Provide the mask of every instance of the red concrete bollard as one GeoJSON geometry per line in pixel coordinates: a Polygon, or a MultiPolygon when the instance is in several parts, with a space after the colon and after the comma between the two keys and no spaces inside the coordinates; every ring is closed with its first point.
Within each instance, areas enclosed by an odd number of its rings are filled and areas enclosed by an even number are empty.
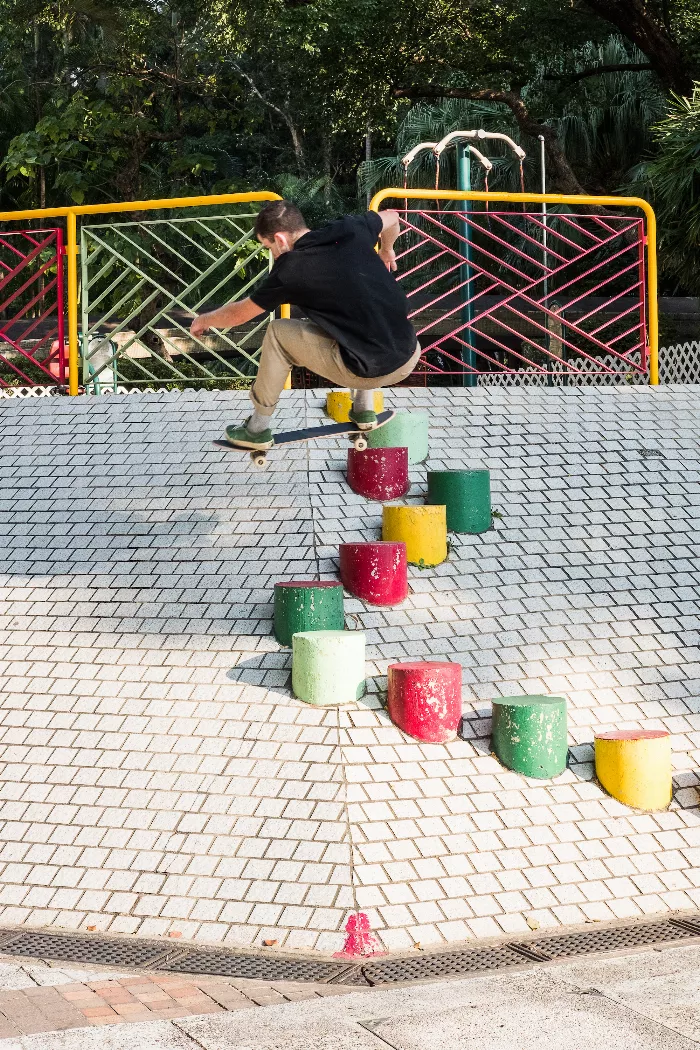
{"type": "Polygon", "coordinates": [[[377,541],[373,542],[343,543],[339,545],[340,567],[340,575],[344,588],[353,595],[375,605],[394,605],[403,602],[408,594],[407,562],[406,545],[402,542],[377,541]]]}
{"type": "Polygon", "coordinates": [[[455,738],[460,724],[462,708],[461,695],[462,668],[460,664],[444,662],[391,663],[388,668],[388,712],[392,721],[407,734],[419,740],[438,743],[446,742],[455,738]]]}
{"type": "Polygon", "coordinates": [[[408,469],[408,448],[383,448],[360,451],[348,449],[347,478],[348,482],[353,491],[367,498],[382,501],[392,500],[404,496],[410,488],[408,469]]]}

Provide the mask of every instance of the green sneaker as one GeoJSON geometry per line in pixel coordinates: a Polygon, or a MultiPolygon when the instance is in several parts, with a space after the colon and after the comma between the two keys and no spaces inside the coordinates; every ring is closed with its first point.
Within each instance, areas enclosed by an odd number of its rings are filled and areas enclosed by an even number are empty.
{"type": "Polygon", "coordinates": [[[355,423],[360,431],[367,431],[377,427],[377,414],[373,411],[357,411],[356,413],[352,407],[349,411],[349,418],[351,422],[355,423]]]}
{"type": "Polygon", "coordinates": [[[259,433],[252,433],[247,430],[247,423],[251,417],[249,417],[242,426],[230,426],[226,428],[225,434],[227,442],[236,447],[245,449],[266,451],[274,446],[274,438],[271,430],[267,429],[259,433]]]}

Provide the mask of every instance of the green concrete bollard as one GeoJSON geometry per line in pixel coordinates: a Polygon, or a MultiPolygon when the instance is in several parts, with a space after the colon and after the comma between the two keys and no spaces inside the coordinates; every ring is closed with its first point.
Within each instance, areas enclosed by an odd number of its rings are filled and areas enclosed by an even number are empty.
{"type": "Polygon", "coordinates": [[[359,631],[314,631],[298,633],[293,636],[292,689],[296,697],[312,705],[321,707],[338,706],[354,702],[365,693],[365,634],[359,631]]]}
{"type": "Polygon", "coordinates": [[[298,632],[327,630],[342,631],[344,626],[343,587],[334,581],[291,581],[274,584],[274,614],[273,623],[275,637],[281,645],[292,646],[292,635],[298,632]]]}
{"type": "Polygon", "coordinates": [[[433,505],[446,505],[446,510],[448,532],[479,534],[489,529],[491,525],[491,517],[490,473],[488,469],[479,469],[434,471],[428,472],[428,492],[426,502],[433,505]]]}
{"type": "Polygon", "coordinates": [[[423,462],[428,457],[428,429],[429,417],[426,411],[413,411],[411,412],[397,412],[393,419],[384,425],[366,434],[369,448],[387,448],[404,447],[408,448],[409,464],[415,464],[423,462]]]}
{"type": "Polygon", "coordinates": [[[566,700],[560,697],[538,696],[496,698],[492,703],[492,748],[498,758],[507,768],[533,778],[544,779],[554,777],[565,770],[567,758],[567,715],[566,700]]]}

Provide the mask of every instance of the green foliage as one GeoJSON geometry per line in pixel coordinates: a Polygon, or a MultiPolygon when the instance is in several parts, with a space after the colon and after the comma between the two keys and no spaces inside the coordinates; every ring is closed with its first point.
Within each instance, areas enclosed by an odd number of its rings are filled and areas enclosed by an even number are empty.
{"type": "Polygon", "coordinates": [[[670,292],[700,296],[700,84],[697,84],[691,98],[672,98],[666,117],[651,129],[656,154],[634,172],[635,179],[630,188],[651,197],[655,207],[659,224],[659,254],[662,276],[670,292]]]}
{"type": "Polygon", "coordinates": [[[143,196],[185,195],[209,190],[218,177],[230,188],[239,172],[227,163],[228,147],[239,122],[239,112],[231,102],[239,93],[212,75],[212,58],[202,61],[199,51],[198,11],[182,12],[141,0],[110,4],[94,0],[72,0],[71,5],[31,2],[21,4],[0,2],[5,31],[0,40],[0,109],[13,114],[0,128],[4,206],[28,206],[132,199],[143,196]]]}
{"type": "MultiPolygon", "coordinates": [[[[670,145],[673,119],[687,127],[696,101],[668,117],[667,132],[648,133],[661,119],[670,89],[658,62],[664,46],[684,78],[700,77],[700,8],[696,1],[632,0],[501,0],[497,6],[484,0],[209,0],[0,0],[0,206],[6,209],[268,188],[296,198],[312,224],[364,205],[366,192],[403,178],[397,158],[419,139],[433,140],[461,125],[504,131],[519,139],[529,155],[524,176],[532,189],[539,184],[537,135],[517,130],[511,111],[503,105],[454,99],[416,105],[395,95],[396,87],[434,83],[469,92],[483,89],[519,92],[533,118],[556,130],[579,184],[594,192],[615,191],[641,161],[648,161],[643,183],[659,202],[666,248],[677,258],[668,265],[686,288],[682,224],[667,201],[694,183],[693,153],[670,145]],[[363,164],[368,131],[373,159],[363,164]],[[605,12],[630,10],[630,22],[605,12]],[[647,19],[643,34],[632,25],[636,17],[647,19]]],[[[495,166],[490,186],[517,189],[520,171],[504,151],[490,150],[495,166]]],[[[411,170],[409,182],[430,184],[435,176],[428,156],[411,170]]],[[[455,180],[446,156],[442,173],[443,186],[455,180]]]]}
{"type": "Polygon", "coordinates": [[[598,45],[588,43],[574,54],[560,53],[547,67],[541,66],[537,78],[529,88],[539,109],[545,109],[549,121],[556,129],[568,157],[585,185],[593,192],[615,192],[631,168],[651,145],[650,127],[663,114],[666,97],[653,73],[619,70],[568,84],[566,77],[597,66],[610,67],[642,64],[645,56],[637,49],[628,45],[617,35],[598,45]],[[546,78],[555,72],[563,78],[554,86],[546,78]]]}
{"type": "MultiPolygon", "coordinates": [[[[650,125],[664,113],[665,97],[652,73],[619,70],[566,85],[566,78],[596,66],[611,66],[641,63],[642,53],[625,45],[618,36],[598,44],[588,42],[575,52],[560,52],[545,65],[540,63],[522,93],[528,104],[556,130],[568,157],[582,183],[592,192],[613,193],[651,144],[650,125]],[[563,79],[551,80],[555,72],[563,79]]],[[[523,137],[509,108],[495,103],[457,99],[442,99],[433,104],[418,103],[407,112],[397,127],[395,154],[360,164],[357,181],[362,192],[372,192],[385,185],[403,186],[404,170],[400,159],[419,142],[438,141],[455,130],[477,129],[508,134],[529,152],[525,166],[526,188],[539,191],[541,178],[538,141],[523,137]]],[[[489,178],[489,189],[520,190],[520,167],[506,146],[499,143],[476,144],[492,161],[495,167],[489,178]]],[[[435,159],[429,151],[418,156],[408,172],[408,186],[431,186],[435,180],[435,159]]],[[[447,150],[441,159],[440,185],[455,185],[454,150],[447,150]]],[[[472,167],[475,188],[483,189],[483,176],[477,162],[472,167]]]]}
{"type": "Polygon", "coordinates": [[[330,176],[323,175],[306,179],[290,173],[282,173],[271,179],[270,188],[279,193],[282,197],[294,200],[302,212],[308,224],[313,227],[321,224],[342,213],[346,204],[341,189],[335,184],[330,176]]]}
{"type": "Polygon", "coordinates": [[[20,176],[35,181],[40,169],[49,167],[56,172],[53,185],[62,198],[81,205],[92,191],[111,196],[110,187],[119,181],[120,173],[128,162],[132,151],[134,138],[142,134],[147,122],[141,117],[123,112],[107,99],[89,100],[83,92],[77,92],[68,100],[58,99],[38,122],[33,130],[25,132],[12,139],[2,165],[10,181],[20,176]]]}

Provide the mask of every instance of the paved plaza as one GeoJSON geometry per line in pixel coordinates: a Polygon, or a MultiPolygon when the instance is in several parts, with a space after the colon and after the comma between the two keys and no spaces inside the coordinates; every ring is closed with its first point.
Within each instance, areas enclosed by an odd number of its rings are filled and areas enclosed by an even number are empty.
{"type": "Polygon", "coordinates": [[[543,967],[523,966],[520,971],[370,990],[336,989],[332,999],[303,987],[239,992],[221,979],[197,982],[207,989],[198,996],[173,976],[140,974],[127,978],[114,974],[97,981],[83,973],[79,984],[74,973],[26,968],[42,984],[29,988],[0,960],[0,1010],[11,997],[22,1006],[24,1021],[31,1003],[36,1019],[40,1007],[47,1016],[34,1022],[33,1034],[0,1037],[0,1050],[172,1050],[435,1050],[467,1050],[610,1050],[696,1050],[700,1042],[700,946],[647,951],[614,958],[581,960],[543,967]],[[106,1004],[86,1007],[90,1027],[72,1018],[89,996],[106,1004]],[[203,1009],[188,1011],[186,1003],[198,1003],[203,1009]],[[140,1020],[147,1010],[160,1019],[140,1020]]]}
{"type": "Polygon", "coordinates": [[[0,956],[0,1050],[4,1050],[20,1037],[51,1033],[58,1039],[58,1033],[71,1030],[158,1021],[231,1012],[261,1006],[277,1005],[348,993],[355,990],[344,986],[285,981],[277,982],[118,969],[109,969],[58,963],[50,964],[38,959],[0,956]]]}
{"type": "MultiPolygon", "coordinates": [[[[0,922],[246,944],[338,951],[350,912],[365,911],[383,947],[393,950],[700,906],[698,552],[700,387],[403,390],[388,395],[393,407],[431,411],[430,467],[491,466],[495,528],[480,536],[452,536],[448,560],[432,570],[409,569],[411,594],[402,606],[381,610],[347,598],[346,627],[367,632],[368,694],[356,707],[319,711],[293,699],[289,687],[291,653],[271,637],[272,587],[276,581],[336,576],[338,542],[378,538],[382,507],[353,494],[344,480],[345,444],[339,441],[276,449],[266,472],[254,472],[246,455],[218,450],[210,442],[248,410],[244,392],[11,400],[0,403],[2,569],[0,573],[0,922]],[[503,768],[489,751],[490,698],[525,693],[561,694],[569,701],[570,767],[555,781],[530,781],[503,768]],[[637,814],[606,796],[594,780],[591,743],[596,728],[666,727],[673,734],[675,798],[667,813],[637,814]],[[445,745],[421,745],[394,728],[383,709],[387,663],[408,658],[457,660],[464,669],[464,738],[445,745]]],[[[322,391],[285,393],[278,429],[322,422],[322,391]]],[[[408,503],[423,501],[426,465],[413,467],[408,503]]]]}

